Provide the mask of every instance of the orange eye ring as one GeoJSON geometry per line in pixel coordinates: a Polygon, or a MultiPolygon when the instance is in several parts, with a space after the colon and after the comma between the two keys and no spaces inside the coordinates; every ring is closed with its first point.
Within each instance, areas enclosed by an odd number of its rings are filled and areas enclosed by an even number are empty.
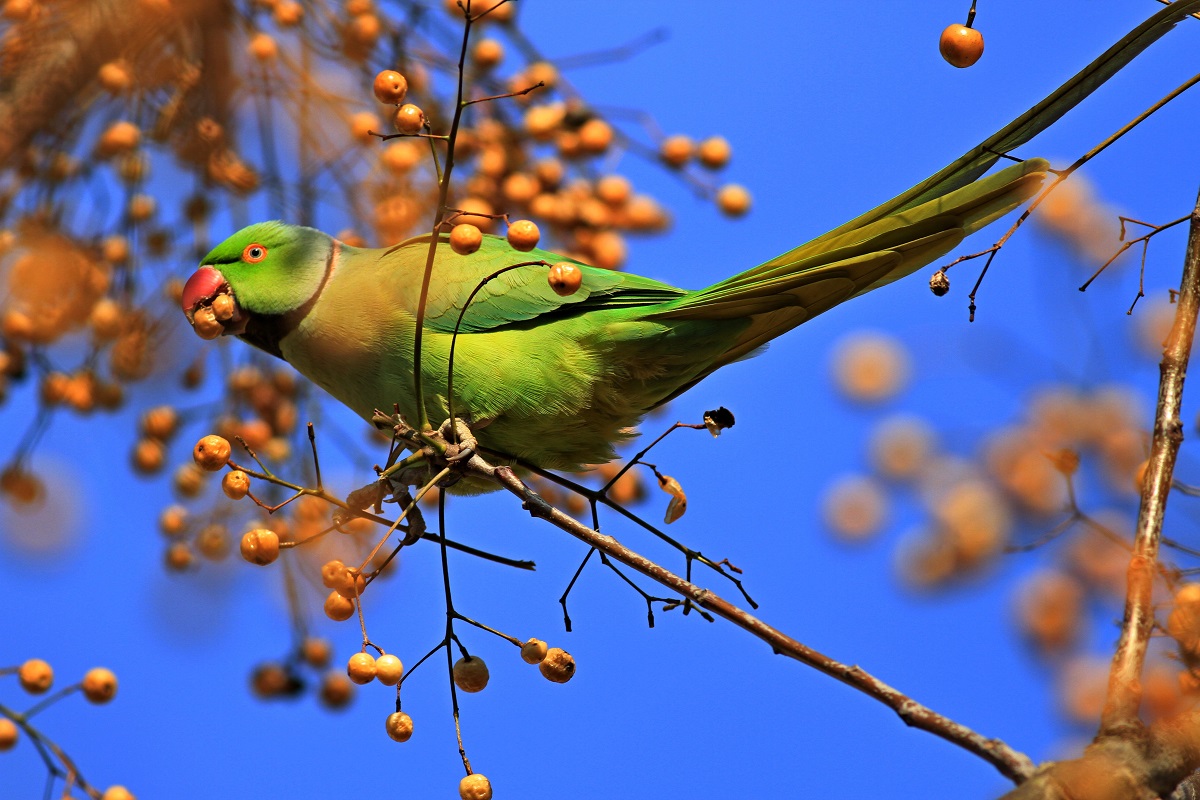
{"type": "Polygon", "coordinates": [[[242,260],[247,263],[254,264],[261,262],[266,258],[268,252],[266,247],[257,243],[253,243],[246,246],[242,255],[242,260]]]}

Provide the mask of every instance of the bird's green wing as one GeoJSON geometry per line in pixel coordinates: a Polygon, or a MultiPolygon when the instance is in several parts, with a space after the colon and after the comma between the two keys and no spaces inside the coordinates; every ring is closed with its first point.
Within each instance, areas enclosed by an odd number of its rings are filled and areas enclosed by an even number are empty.
{"type": "MultiPolygon", "coordinates": [[[[570,316],[601,309],[657,304],[684,296],[686,291],[648,278],[589,266],[544,250],[516,251],[501,237],[486,235],[478,252],[464,256],[453,252],[446,236],[439,243],[426,307],[425,327],[450,334],[457,324],[460,332],[479,332],[530,321],[570,316]],[[582,272],[582,286],[574,293],[564,297],[554,292],[547,281],[548,265],[565,261],[576,264],[582,272]]],[[[422,275],[429,243],[429,235],[408,240],[390,249],[386,257],[404,263],[408,279],[422,275]]]]}
{"type": "Polygon", "coordinates": [[[1200,0],[1180,0],[1160,10],[1134,29],[1055,91],[1007,125],[940,171],[903,193],[811,241],[766,263],[793,263],[810,253],[825,248],[827,241],[863,228],[896,212],[914,207],[967,185],[984,173],[1005,154],[1024,144],[1046,129],[1187,16],[1200,10],[1200,0]]]}

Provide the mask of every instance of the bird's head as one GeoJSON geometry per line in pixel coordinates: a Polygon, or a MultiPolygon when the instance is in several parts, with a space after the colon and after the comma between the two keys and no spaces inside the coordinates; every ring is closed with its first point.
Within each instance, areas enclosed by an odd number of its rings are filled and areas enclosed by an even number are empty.
{"type": "Polygon", "coordinates": [[[273,221],[252,225],[235,233],[215,248],[202,260],[199,268],[186,282],[182,297],[182,309],[200,337],[211,339],[221,335],[242,335],[253,343],[270,351],[278,348],[263,345],[277,343],[279,326],[291,315],[300,312],[318,293],[334,250],[334,240],[317,230],[273,221]]]}

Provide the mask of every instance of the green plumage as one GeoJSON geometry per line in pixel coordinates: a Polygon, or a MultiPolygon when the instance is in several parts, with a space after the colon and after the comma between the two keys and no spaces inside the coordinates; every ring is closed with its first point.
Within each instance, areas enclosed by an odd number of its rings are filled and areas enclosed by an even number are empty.
{"type": "MultiPolygon", "coordinates": [[[[608,460],[645,413],[682,392],[721,366],[751,355],[776,336],[846,300],[896,280],[950,253],[963,238],[1017,207],[1038,191],[1049,165],[1037,158],[979,178],[1000,156],[1038,134],[1200,3],[1186,0],[1158,13],[1042,102],[940,172],[905,193],[830,232],[761,265],[701,290],[687,291],[639,276],[582,266],[583,284],[575,294],[562,298],[548,286],[546,265],[520,266],[483,283],[491,274],[517,263],[564,260],[549,251],[515,252],[503,239],[487,236],[479,252],[463,257],[439,242],[426,310],[421,370],[427,416],[436,425],[450,414],[447,377],[451,338],[458,324],[454,371],[454,413],[470,422],[484,448],[548,468],[571,469],[608,460]]],[[[397,404],[410,423],[418,419],[413,387],[415,319],[430,239],[422,236],[388,249],[355,249],[313,230],[271,222],[244,228],[212,252],[202,263],[218,271],[247,318],[242,338],[282,358],[364,418],[397,404]]]]}

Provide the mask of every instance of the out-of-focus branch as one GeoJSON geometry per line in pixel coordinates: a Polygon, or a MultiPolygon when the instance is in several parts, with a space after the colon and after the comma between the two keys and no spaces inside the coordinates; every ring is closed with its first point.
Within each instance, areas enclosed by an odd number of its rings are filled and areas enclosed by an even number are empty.
{"type": "Polygon", "coordinates": [[[1180,415],[1183,387],[1200,307],[1200,201],[1199,197],[1191,218],[1189,238],[1174,323],[1165,343],[1160,369],[1160,383],[1150,455],[1142,490],[1142,497],[1135,537],[1134,549],[1129,566],[1127,596],[1121,635],[1111,668],[1107,699],[1101,721],[1100,735],[1111,735],[1126,729],[1142,727],[1137,714],[1141,695],[1140,679],[1147,645],[1153,623],[1152,592],[1164,516],[1178,450],[1183,438],[1183,427],[1180,415]]]}

